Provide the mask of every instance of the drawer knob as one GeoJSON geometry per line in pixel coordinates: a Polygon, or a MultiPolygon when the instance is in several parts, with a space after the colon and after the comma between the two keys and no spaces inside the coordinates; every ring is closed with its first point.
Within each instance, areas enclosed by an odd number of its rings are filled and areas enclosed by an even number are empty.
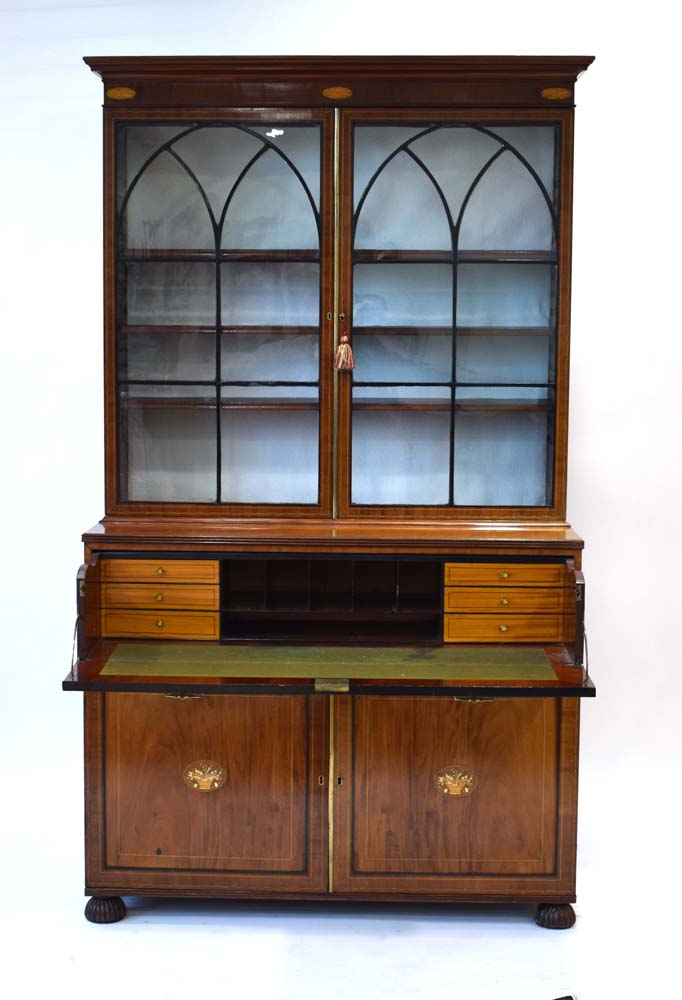
{"type": "Polygon", "coordinates": [[[499,630],[504,633],[506,633],[508,630],[508,626],[503,624],[502,623],[499,627],[499,630]]]}
{"type": "Polygon", "coordinates": [[[165,624],[163,619],[158,619],[156,622],[157,627],[162,628],[164,625],[165,624]]]}
{"type": "Polygon", "coordinates": [[[499,576],[503,579],[508,579],[510,575],[508,571],[501,571],[499,576]]]}
{"type": "Polygon", "coordinates": [[[155,595],[155,599],[158,603],[159,602],[163,601],[164,597],[163,593],[160,592],[155,595]]]}
{"type": "Polygon", "coordinates": [[[226,769],[217,762],[208,760],[199,760],[191,763],[184,768],[183,775],[184,783],[193,790],[208,792],[217,790],[225,784],[227,776],[226,769]]]}
{"type": "Polygon", "coordinates": [[[500,601],[500,605],[505,606],[509,605],[509,599],[505,597],[503,597],[500,601]]]}
{"type": "Polygon", "coordinates": [[[163,567],[158,567],[156,571],[157,575],[164,575],[165,571],[163,567]]]}
{"type": "Polygon", "coordinates": [[[477,780],[473,772],[464,770],[457,765],[452,765],[443,772],[436,775],[435,782],[436,789],[446,796],[463,797],[469,796],[476,786],[477,780]]]}

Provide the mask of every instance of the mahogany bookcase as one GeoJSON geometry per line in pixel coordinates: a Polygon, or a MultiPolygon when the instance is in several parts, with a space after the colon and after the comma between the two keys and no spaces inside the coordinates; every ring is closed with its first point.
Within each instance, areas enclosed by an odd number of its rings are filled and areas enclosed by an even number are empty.
{"type": "Polygon", "coordinates": [[[578,57],[177,57],[85,59],[104,82],[105,517],[84,535],[85,558],[78,574],[75,656],[63,689],[85,692],[86,918],[104,924],[125,916],[124,895],[292,899],[534,903],[542,927],[567,928],[574,922],[579,703],[595,693],[584,658],[583,542],[566,521],[566,494],[574,84],[593,59],[578,57]]]}

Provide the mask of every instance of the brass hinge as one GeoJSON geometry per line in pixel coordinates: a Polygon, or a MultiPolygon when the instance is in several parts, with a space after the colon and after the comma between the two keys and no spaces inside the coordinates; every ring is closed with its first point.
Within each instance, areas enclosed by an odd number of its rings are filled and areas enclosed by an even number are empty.
{"type": "Polygon", "coordinates": [[[349,690],[349,679],[339,678],[317,678],[314,682],[314,689],[316,693],[347,693],[349,690]]]}
{"type": "Polygon", "coordinates": [[[83,597],[86,593],[86,588],[87,586],[85,580],[81,580],[79,583],[79,596],[83,597]]]}

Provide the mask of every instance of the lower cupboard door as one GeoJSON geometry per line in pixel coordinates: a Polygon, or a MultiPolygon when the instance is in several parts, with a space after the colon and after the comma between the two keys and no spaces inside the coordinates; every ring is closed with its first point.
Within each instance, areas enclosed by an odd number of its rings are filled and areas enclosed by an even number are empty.
{"type": "Polygon", "coordinates": [[[146,874],[129,875],[130,884],[164,888],[180,887],[183,882],[193,887],[306,891],[326,889],[325,787],[320,787],[319,775],[325,774],[326,705],[323,699],[298,695],[225,695],[180,699],[157,694],[106,694],[102,703],[104,818],[104,869],[120,869],[113,881],[126,885],[121,869],[145,870],[146,874]]]}
{"type": "MultiPolygon", "coordinates": [[[[431,697],[376,697],[337,698],[335,707],[334,862],[334,890],[339,891],[481,893],[512,895],[516,885],[522,895],[539,876],[572,886],[571,845],[567,843],[563,876],[558,855],[561,715],[562,701],[550,698],[510,698],[478,703],[431,697]]],[[[565,711],[573,717],[577,751],[577,714],[571,705],[565,711]]],[[[567,795],[572,779],[567,766],[567,795]]]]}

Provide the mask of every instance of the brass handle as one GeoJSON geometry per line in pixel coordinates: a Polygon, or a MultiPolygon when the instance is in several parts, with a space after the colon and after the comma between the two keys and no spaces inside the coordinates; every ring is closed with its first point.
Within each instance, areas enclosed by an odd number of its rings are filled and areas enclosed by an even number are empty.
{"type": "Polygon", "coordinates": [[[216,791],[225,784],[227,776],[226,768],[216,762],[208,760],[201,760],[190,763],[183,769],[183,781],[191,789],[204,792],[216,791]]]}
{"type": "Polygon", "coordinates": [[[452,765],[442,772],[435,776],[435,785],[438,791],[447,796],[460,797],[465,797],[470,795],[476,786],[477,780],[473,771],[469,771],[463,770],[459,765],[452,765]]]}
{"type": "Polygon", "coordinates": [[[510,575],[508,571],[501,571],[499,576],[503,579],[508,579],[510,575]]]}
{"type": "Polygon", "coordinates": [[[508,626],[503,624],[499,625],[499,630],[504,633],[506,633],[508,630],[508,626]]]}
{"type": "Polygon", "coordinates": [[[500,601],[500,605],[505,606],[509,605],[509,601],[510,600],[505,597],[503,597],[500,601]]]}
{"type": "Polygon", "coordinates": [[[155,595],[155,599],[158,603],[159,602],[163,601],[164,597],[163,593],[160,592],[155,595]]]}
{"type": "Polygon", "coordinates": [[[158,567],[156,571],[157,575],[164,575],[165,571],[164,568],[160,567],[158,567]]]}
{"type": "Polygon", "coordinates": [[[163,619],[158,619],[156,622],[156,626],[160,628],[162,628],[163,627],[165,623],[163,619]]]}

